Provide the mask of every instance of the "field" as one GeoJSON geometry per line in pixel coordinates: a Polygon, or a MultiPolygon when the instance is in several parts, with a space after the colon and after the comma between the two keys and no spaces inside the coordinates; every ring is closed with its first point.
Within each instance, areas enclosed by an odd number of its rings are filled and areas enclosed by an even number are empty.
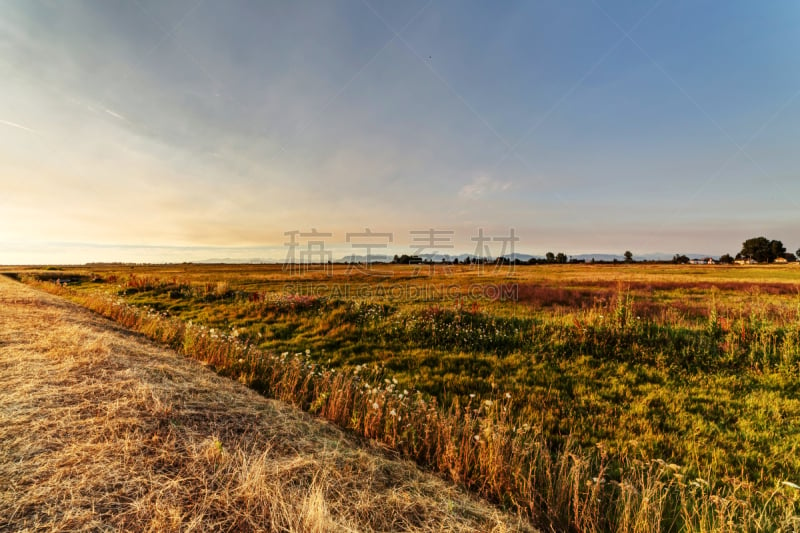
{"type": "Polygon", "coordinates": [[[278,265],[194,265],[57,267],[15,270],[23,280],[67,297],[165,343],[268,396],[283,399],[387,446],[546,528],[578,531],[795,530],[800,522],[800,268],[789,266],[557,265],[504,267],[440,265],[347,266],[288,270],[278,265]]]}
{"type": "Polygon", "coordinates": [[[486,504],[406,461],[396,459],[337,428],[281,402],[264,397],[187,359],[76,305],[0,276],[0,443],[0,531],[111,531],[364,532],[383,531],[480,533],[530,530],[525,523],[486,504]]]}

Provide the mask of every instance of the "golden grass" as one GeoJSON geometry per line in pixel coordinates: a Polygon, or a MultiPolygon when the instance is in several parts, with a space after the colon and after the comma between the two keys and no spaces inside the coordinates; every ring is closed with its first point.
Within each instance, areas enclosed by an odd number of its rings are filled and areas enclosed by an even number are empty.
{"type": "Polygon", "coordinates": [[[221,377],[83,309],[0,277],[0,530],[31,531],[128,530],[155,531],[227,530],[232,531],[503,531],[531,530],[527,524],[471,497],[434,476],[420,472],[413,464],[388,457],[379,450],[368,448],[340,430],[281,403],[263,397],[233,381],[221,377]]]}
{"type": "MultiPolygon", "coordinates": [[[[555,531],[797,531],[799,493],[789,485],[756,487],[748,481],[729,477],[713,469],[683,467],[625,451],[609,464],[606,451],[579,450],[571,438],[565,448],[551,449],[544,434],[537,431],[518,432],[505,410],[508,401],[498,396],[488,409],[482,401],[475,417],[470,405],[441,409],[430,403],[402,400],[389,381],[385,390],[376,386],[365,392],[360,377],[307,364],[303,357],[281,356],[257,349],[240,339],[157,312],[150,308],[133,306],[100,290],[77,291],[69,286],[27,279],[33,286],[68,298],[154,340],[176,348],[229,377],[251,385],[270,396],[297,405],[368,438],[374,438],[398,452],[444,474],[494,501],[499,501],[555,531]],[[402,415],[404,435],[399,435],[393,407],[402,415]]],[[[611,328],[629,327],[628,297],[621,306],[614,304],[602,313],[625,319],[611,328]]],[[[151,275],[147,280],[137,275],[136,285],[157,285],[165,282],[151,275]]],[[[367,383],[381,383],[372,376],[364,376],[367,383]]],[[[212,292],[217,284],[208,284],[212,292]]]]}

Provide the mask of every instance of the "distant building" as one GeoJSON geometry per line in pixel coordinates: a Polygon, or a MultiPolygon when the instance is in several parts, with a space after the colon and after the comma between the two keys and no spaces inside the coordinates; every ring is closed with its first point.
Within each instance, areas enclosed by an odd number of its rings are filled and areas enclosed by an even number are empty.
{"type": "Polygon", "coordinates": [[[751,258],[748,258],[744,259],[739,259],[735,260],[735,264],[744,265],[748,265],[757,264],[759,263],[755,260],[751,258]]]}
{"type": "Polygon", "coordinates": [[[713,258],[709,257],[705,257],[707,258],[697,259],[691,259],[688,263],[695,265],[712,265],[716,264],[716,262],[713,258]]]}
{"type": "Polygon", "coordinates": [[[784,257],[777,257],[774,262],[777,263],[781,263],[783,264],[788,263],[788,260],[784,257]]]}

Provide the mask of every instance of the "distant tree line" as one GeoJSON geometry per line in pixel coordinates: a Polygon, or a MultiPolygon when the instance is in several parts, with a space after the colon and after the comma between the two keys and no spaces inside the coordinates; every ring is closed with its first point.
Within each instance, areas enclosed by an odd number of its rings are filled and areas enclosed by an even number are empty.
{"type": "MultiPolygon", "coordinates": [[[[794,261],[796,258],[795,254],[786,252],[786,248],[780,240],[770,240],[762,236],[749,239],[744,242],[741,251],[737,255],[736,259],[752,259],[760,263],[770,263],[779,258],[783,258],[789,261],[794,261]]],[[[797,252],[800,253],[800,248],[797,252]]]]}
{"type": "MultiPolygon", "coordinates": [[[[781,258],[788,262],[793,262],[800,258],[800,248],[795,253],[789,252],[781,241],[768,239],[762,236],[748,239],[742,243],[742,249],[735,256],[725,253],[715,261],[722,264],[731,264],[739,260],[752,261],[760,263],[772,263],[781,258]]],[[[518,265],[527,264],[567,264],[586,263],[585,259],[570,258],[565,252],[554,253],[548,250],[544,258],[532,257],[524,261],[518,258],[512,259],[507,257],[491,258],[468,256],[462,259],[445,257],[440,258],[439,262],[446,264],[514,264],[518,265]]],[[[431,258],[425,258],[415,255],[402,254],[394,256],[392,263],[399,264],[430,264],[434,262],[431,258]]],[[[675,264],[688,264],[693,260],[685,254],[675,254],[670,261],[675,264]]],[[[624,263],[635,263],[634,257],[631,251],[627,250],[623,253],[624,263]]],[[[596,261],[593,257],[590,263],[619,263],[618,258],[610,261],[596,261]]]]}
{"type": "MultiPolygon", "coordinates": [[[[743,242],[741,251],[737,253],[735,257],[727,253],[718,258],[718,263],[731,264],[738,260],[753,261],[760,263],[772,263],[779,259],[784,259],[788,262],[793,262],[800,258],[800,248],[794,253],[788,252],[782,242],[778,240],[771,240],[762,236],[748,239],[743,242]]],[[[676,253],[672,260],[673,263],[680,264],[685,264],[690,262],[691,260],[688,256],[676,253]]]]}

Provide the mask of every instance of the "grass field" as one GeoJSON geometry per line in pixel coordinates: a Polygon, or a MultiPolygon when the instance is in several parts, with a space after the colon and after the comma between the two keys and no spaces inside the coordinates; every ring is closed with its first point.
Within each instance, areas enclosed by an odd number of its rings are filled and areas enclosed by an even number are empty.
{"type": "Polygon", "coordinates": [[[636,264],[503,267],[380,265],[367,269],[335,264],[330,271],[289,271],[275,265],[207,265],[55,267],[18,272],[25,280],[64,295],[166,343],[269,396],[281,398],[388,445],[498,503],[526,515],[545,527],[586,531],[793,530],[800,526],[800,270],[797,266],[685,266],[636,264]]]}
{"type": "Polygon", "coordinates": [[[211,531],[264,532],[365,532],[382,531],[483,533],[531,530],[525,522],[501,512],[408,462],[396,459],[337,428],[285,404],[265,398],[182,357],[69,302],[0,277],[0,443],[0,531],[30,532],[121,531],[168,532],[211,531]]]}

